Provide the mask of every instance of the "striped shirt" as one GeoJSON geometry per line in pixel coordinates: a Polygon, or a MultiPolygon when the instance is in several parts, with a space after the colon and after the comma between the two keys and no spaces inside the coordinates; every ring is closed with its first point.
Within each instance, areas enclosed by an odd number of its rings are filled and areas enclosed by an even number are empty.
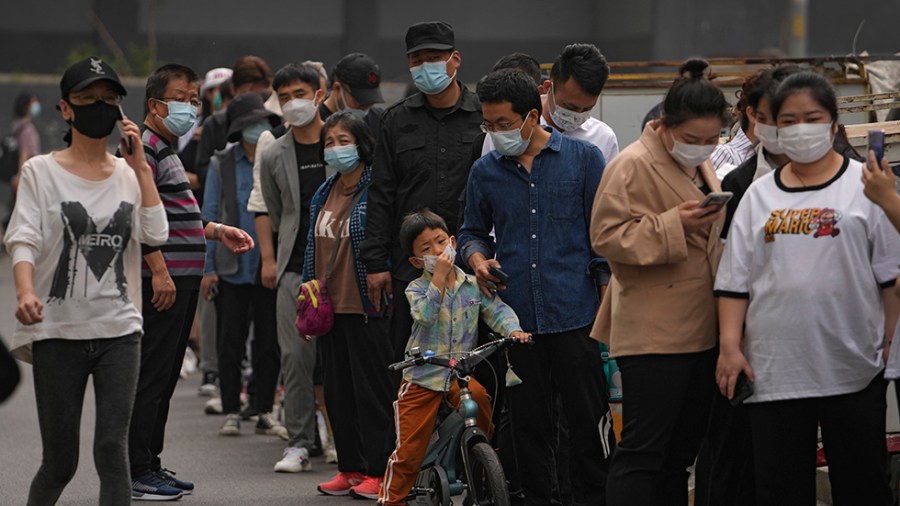
{"type": "Polygon", "coordinates": [[[718,145],[711,155],[710,160],[716,172],[717,178],[721,181],[729,173],[755,154],[755,147],[752,142],[746,135],[741,128],[738,128],[732,139],[727,143],[718,145]]]}
{"type": "MultiPolygon", "coordinates": [[[[185,170],[176,152],[157,133],[145,128],[142,137],[146,159],[152,170],[157,188],[166,213],[169,225],[169,237],[167,242],[159,247],[142,246],[143,255],[159,250],[163,253],[167,269],[177,287],[198,288],[204,269],[206,244],[199,206],[190,187],[185,170]]],[[[142,264],[142,275],[150,278],[151,272],[145,260],[142,264]]]]}
{"type": "MultiPolygon", "coordinates": [[[[410,283],[405,292],[410,304],[413,321],[412,333],[406,348],[407,352],[414,347],[419,347],[422,353],[430,351],[439,356],[469,352],[477,345],[479,316],[484,318],[487,325],[493,330],[505,336],[521,329],[518,319],[513,310],[496,295],[488,299],[481,291],[474,276],[466,274],[455,266],[456,280],[455,285],[446,287],[443,296],[432,283],[432,275],[427,272],[410,283]]],[[[404,380],[433,391],[447,391],[451,369],[426,364],[409,368],[404,371],[404,380]]]]}

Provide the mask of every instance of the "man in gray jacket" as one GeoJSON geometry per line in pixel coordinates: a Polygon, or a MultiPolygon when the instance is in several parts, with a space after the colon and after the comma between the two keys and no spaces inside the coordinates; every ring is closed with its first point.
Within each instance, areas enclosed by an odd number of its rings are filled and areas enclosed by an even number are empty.
{"type": "Polygon", "coordinates": [[[289,64],[277,71],[272,82],[286,120],[291,127],[289,132],[264,146],[260,152],[258,180],[247,209],[256,213],[255,221],[260,240],[262,267],[261,277],[264,286],[277,289],[277,329],[285,391],[284,411],[289,440],[282,459],[273,466],[276,472],[310,471],[309,451],[314,442],[316,426],[313,375],[316,359],[315,339],[308,342],[298,335],[295,325],[295,298],[299,287],[308,230],[310,201],[316,190],[326,180],[326,169],[320,158],[320,135],[323,124],[317,109],[324,97],[317,70],[308,64],[289,64]],[[272,231],[278,237],[274,241],[272,231]]]}

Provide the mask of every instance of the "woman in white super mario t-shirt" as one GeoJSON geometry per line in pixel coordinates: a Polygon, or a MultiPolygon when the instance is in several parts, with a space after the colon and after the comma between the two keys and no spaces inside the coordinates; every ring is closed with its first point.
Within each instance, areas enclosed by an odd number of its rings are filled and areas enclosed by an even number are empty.
{"type": "Polygon", "coordinates": [[[863,195],[862,164],[836,153],[831,147],[837,128],[836,94],[827,79],[809,71],[787,77],[770,103],[778,128],[778,140],[792,162],[753,183],[736,211],[714,286],[719,297],[720,349],[716,378],[723,395],[732,398],[738,374],[742,372],[753,382],[754,393],[747,401],[752,429],[758,504],[809,504],[815,501],[815,463],[818,422],[820,426],[829,468],[834,504],[890,505],[891,495],[886,479],[885,411],[886,407],[882,351],[887,328],[892,332],[897,315],[892,287],[900,269],[896,260],[900,238],[880,208],[863,195]]]}

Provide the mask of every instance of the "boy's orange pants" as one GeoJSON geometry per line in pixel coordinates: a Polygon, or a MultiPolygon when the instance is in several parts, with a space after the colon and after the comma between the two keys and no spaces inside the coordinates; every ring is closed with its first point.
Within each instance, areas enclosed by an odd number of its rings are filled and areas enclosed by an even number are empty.
{"type": "MultiPolygon", "coordinates": [[[[393,404],[396,430],[396,448],[389,458],[381,490],[379,494],[378,504],[393,505],[404,505],[421,467],[431,436],[435,427],[435,421],[444,393],[430,390],[403,380],[399,389],[397,399],[393,404]]],[[[469,383],[469,389],[479,408],[476,420],[478,426],[491,438],[491,409],[490,400],[484,387],[473,379],[469,383]]],[[[459,387],[454,379],[447,397],[454,406],[459,405],[459,387]]]]}

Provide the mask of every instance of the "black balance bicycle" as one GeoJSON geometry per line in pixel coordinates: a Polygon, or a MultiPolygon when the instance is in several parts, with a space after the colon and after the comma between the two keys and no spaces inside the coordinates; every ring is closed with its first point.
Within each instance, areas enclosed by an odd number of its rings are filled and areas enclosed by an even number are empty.
{"type": "Polygon", "coordinates": [[[472,397],[468,385],[475,367],[496,351],[518,341],[508,337],[491,341],[469,352],[438,356],[426,351],[424,356],[417,347],[410,350],[408,359],[388,366],[391,371],[400,371],[409,367],[429,364],[449,368],[455,376],[460,389],[459,393],[460,401],[459,406],[441,418],[440,413],[418,476],[407,500],[411,504],[425,506],[451,506],[451,497],[467,492],[463,502],[466,506],[485,505],[508,506],[510,502],[505,475],[498,457],[485,434],[476,424],[477,404],[472,397]]]}

